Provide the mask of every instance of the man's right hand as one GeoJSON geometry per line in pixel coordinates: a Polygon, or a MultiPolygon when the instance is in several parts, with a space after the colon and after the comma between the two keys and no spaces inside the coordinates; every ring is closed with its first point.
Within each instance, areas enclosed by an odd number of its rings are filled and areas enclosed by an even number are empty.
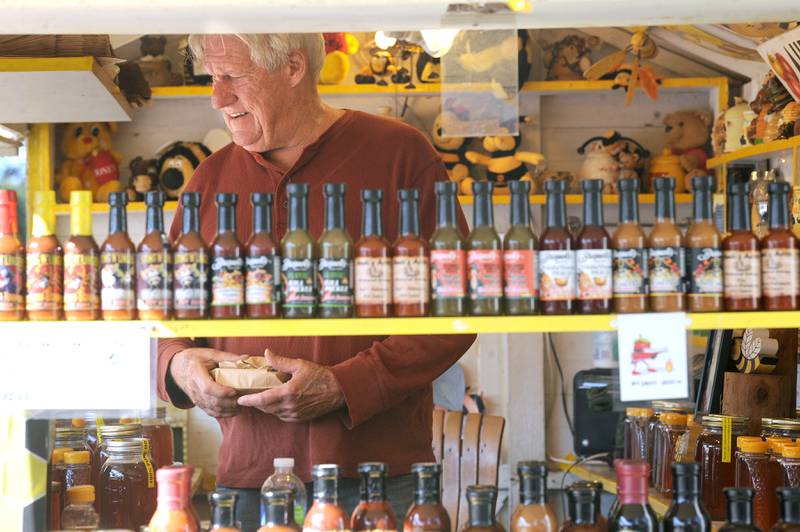
{"type": "Polygon", "coordinates": [[[179,352],[172,359],[169,367],[169,371],[174,381],[193,403],[209,415],[216,418],[232,417],[238,414],[237,394],[234,389],[217,384],[211,377],[209,372],[222,361],[230,361],[234,362],[240,360],[244,356],[207,348],[190,348],[179,352]]]}

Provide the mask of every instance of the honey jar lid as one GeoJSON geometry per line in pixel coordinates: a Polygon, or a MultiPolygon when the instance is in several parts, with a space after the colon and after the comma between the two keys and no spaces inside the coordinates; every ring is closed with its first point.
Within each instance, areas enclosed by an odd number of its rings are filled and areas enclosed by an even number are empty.
{"type": "Polygon", "coordinates": [[[54,448],[51,454],[51,464],[59,464],[63,463],[65,451],[66,452],[73,450],[69,448],[54,448]]]}
{"type": "Polygon", "coordinates": [[[736,444],[737,448],[741,448],[741,446],[744,442],[763,441],[761,437],[755,436],[738,436],[736,439],[736,444]]]}
{"type": "Polygon", "coordinates": [[[651,408],[641,408],[640,411],[640,416],[649,418],[653,416],[655,411],[651,408]]]}
{"type": "Polygon", "coordinates": [[[640,417],[642,413],[640,413],[642,409],[637,407],[629,407],[627,408],[626,409],[626,415],[629,417],[640,417]]]}
{"type": "Polygon", "coordinates": [[[685,413],[694,411],[695,407],[694,403],[686,401],[673,401],[657,400],[652,402],[652,408],[657,412],[680,412],[685,413]]]}
{"type": "Polygon", "coordinates": [[[800,458],[800,445],[791,445],[785,444],[781,451],[781,455],[786,458],[800,458]]]}
{"type": "Polygon", "coordinates": [[[664,424],[672,426],[678,426],[682,425],[685,426],[687,421],[687,415],[682,413],[672,412],[665,412],[661,414],[660,419],[664,424]]]}
{"type": "Polygon", "coordinates": [[[86,427],[86,423],[85,419],[81,418],[72,418],[71,423],[73,427],[82,429],[86,427]]]}
{"type": "Polygon", "coordinates": [[[89,451],[70,451],[64,453],[63,457],[64,463],[69,465],[80,464],[88,464],[90,461],[90,455],[89,451]]]}
{"type": "Polygon", "coordinates": [[[769,437],[766,442],[769,448],[770,452],[778,454],[780,453],[784,445],[793,443],[791,439],[787,438],[779,437],[769,437]]]}
{"type": "MultiPolygon", "coordinates": [[[[711,414],[702,416],[702,425],[706,427],[722,428],[722,421],[725,416],[717,414],[711,414]]],[[[745,427],[749,422],[749,418],[736,416],[726,416],[731,418],[732,425],[739,427],[745,427]]]]}
{"type": "Polygon", "coordinates": [[[95,499],[95,487],[92,485],[79,485],[69,488],[67,488],[66,493],[67,504],[82,503],[93,503],[95,499]]]}
{"type": "Polygon", "coordinates": [[[800,420],[796,419],[780,418],[762,418],[761,423],[762,428],[780,429],[795,430],[800,430],[800,420]]]}
{"type": "Polygon", "coordinates": [[[768,448],[768,443],[760,440],[750,440],[741,442],[740,447],[741,452],[748,453],[757,453],[762,454],[767,452],[768,448]]]}

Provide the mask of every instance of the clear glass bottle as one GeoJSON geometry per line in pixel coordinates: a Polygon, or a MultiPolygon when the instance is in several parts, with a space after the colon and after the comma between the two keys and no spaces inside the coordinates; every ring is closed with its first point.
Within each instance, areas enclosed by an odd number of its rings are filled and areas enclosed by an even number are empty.
{"type": "Polygon", "coordinates": [[[385,530],[397,530],[397,518],[386,496],[386,467],[384,463],[373,462],[359,464],[358,469],[361,477],[360,496],[360,501],[354,510],[351,519],[351,528],[353,532],[362,531],[385,530]]]}
{"type": "Polygon", "coordinates": [[[468,516],[469,515],[467,523],[461,532],[505,532],[504,527],[496,521],[495,510],[497,495],[497,487],[486,485],[475,485],[467,487],[468,516]]]}
{"type": "Polygon", "coordinates": [[[238,202],[238,195],[231,193],[218,193],[216,197],[217,211],[217,232],[209,247],[211,258],[211,292],[210,313],[212,319],[237,319],[244,316],[245,308],[244,249],[237,235],[236,207],[238,202]]]}
{"type": "Polygon", "coordinates": [[[338,489],[339,467],[333,464],[321,464],[313,466],[312,473],[314,492],[314,501],[305,518],[303,528],[303,532],[343,532],[349,530],[350,523],[347,515],[338,503],[338,489]]]}
{"type": "Polygon", "coordinates": [[[225,532],[239,532],[240,530],[237,524],[235,511],[238,494],[234,492],[216,492],[209,495],[209,499],[211,506],[211,526],[210,531],[225,532]]]}
{"type": "MultiPolygon", "coordinates": [[[[294,505],[291,511],[294,522],[298,525],[302,526],[305,518],[305,513],[307,502],[307,494],[305,485],[293,472],[294,463],[294,458],[275,458],[273,461],[274,472],[266,479],[261,488],[262,496],[265,492],[281,489],[289,489],[292,493],[292,500],[294,505]]],[[[265,524],[264,508],[262,507],[261,525],[265,524]]]]}
{"type": "Polygon", "coordinates": [[[261,492],[261,527],[258,532],[298,532],[301,528],[293,519],[292,514],[292,510],[295,506],[293,499],[292,490],[276,488],[261,492]]]}
{"type": "Polygon", "coordinates": [[[405,517],[403,525],[403,532],[451,532],[451,522],[448,514],[441,502],[441,465],[434,463],[417,463],[412,465],[412,472],[415,477],[414,503],[409,509],[405,517]]]}
{"type": "Polygon", "coordinates": [[[753,520],[752,501],[754,491],[750,488],[725,488],[724,491],[726,501],[727,515],[727,520],[723,526],[718,530],[721,532],[760,532],[760,529],[754,525],[753,520]]]}
{"type": "Polygon", "coordinates": [[[95,494],[95,487],[91,485],[79,485],[67,489],[66,496],[66,505],[61,514],[61,527],[65,530],[97,530],[100,524],[100,518],[94,508],[95,494]]]}
{"type": "Polygon", "coordinates": [[[430,240],[431,290],[431,315],[436,316],[459,316],[465,314],[466,280],[466,255],[464,238],[457,226],[456,215],[456,198],[457,184],[451,181],[440,181],[435,184],[437,199],[437,227],[430,240]]]}
{"type": "Polygon", "coordinates": [[[135,295],[136,283],[135,265],[136,261],[136,248],[128,236],[126,207],[128,202],[127,194],[123,192],[114,192],[109,194],[108,201],[109,208],[108,235],[100,247],[101,312],[104,320],[131,320],[136,318],[136,299],[135,295]]]}
{"type": "Polygon", "coordinates": [[[503,239],[503,284],[506,315],[529,315],[537,312],[538,288],[538,275],[536,262],[538,245],[536,236],[530,226],[530,181],[512,181],[507,184],[511,195],[510,226],[503,239]]]}
{"type": "Polygon", "coordinates": [[[700,466],[695,461],[685,463],[675,463],[671,465],[673,493],[672,501],[662,521],[662,532],[684,531],[689,532],[711,532],[711,521],[699,498],[700,492],[700,466]]]}
{"type": "Polygon", "coordinates": [[[147,528],[148,532],[168,532],[179,531],[194,532],[199,529],[199,524],[187,505],[190,505],[189,496],[185,489],[184,477],[185,473],[184,469],[191,468],[168,467],[160,469],[156,472],[157,484],[157,506],[147,528]]]}
{"type": "Polygon", "coordinates": [[[520,461],[517,466],[517,471],[519,480],[520,500],[511,517],[511,532],[554,532],[558,529],[556,516],[547,500],[547,470],[545,462],[527,461],[520,461]]]}
{"type": "Polygon", "coordinates": [[[318,265],[317,271],[319,290],[319,318],[346,318],[351,316],[353,311],[353,286],[354,282],[353,261],[353,242],[345,226],[344,216],[346,185],[342,183],[326,183],[323,188],[325,199],[325,219],[324,230],[318,241],[317,248],[318,265]]]}
{"type": "Polygon", "coordinates": [[[55,234],[55,191],[32,191],[32,205],[33,211],[31,237],[28,241],[26,252],[26,287],[26,307],[28,319],[34,321],[53,321],[61,319],[63,315],[63,249],[55,234]]]}
{"type": "Polygon", "coordinates": [[[672,476],[669,469],[675,460],[675,451],[677,442],[682,434],[686,431],[687,414],[666,412],[660,415],[654,440],[653,475],[653,486],[661,493],[669,495],[672,491],[672,476]]]}
{"type": "Polygon", "coordinates": [[[282,311],[284,318],[310,318],[314,316],[316,300],[315,265],[315,243],[308,231],[308,220],[307,199],[309,187],[304,183],[295,183],[287,185],[287,193],[289,197],[289,212],[288,229],[281,242],[281,275],[284,292],[282,311]]]}
{"type": "Polygon", "coordinates": [[[502,282],[502,243],[494,227],[492,197],[492,182],[476,182],[472,185],[474,198],[473,227],[467,239],[467,249],[468,291],[471,315],[500,315],[503,291],[502,282]]]}

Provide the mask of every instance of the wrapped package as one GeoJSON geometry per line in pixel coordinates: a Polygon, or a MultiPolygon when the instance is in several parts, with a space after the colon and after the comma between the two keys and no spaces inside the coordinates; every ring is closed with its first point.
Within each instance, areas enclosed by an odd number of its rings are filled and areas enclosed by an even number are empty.
{"type": "Polygon", "coordinates": [[[260,356],[251,356],[235,362],[224,361],[219,363],[218,367],[211,370],[211,375],[216,383],[235,389],[242,394],[256,393],[279,386],[282,382],[277,371],[268,365],[265,358],[260,356]]]}

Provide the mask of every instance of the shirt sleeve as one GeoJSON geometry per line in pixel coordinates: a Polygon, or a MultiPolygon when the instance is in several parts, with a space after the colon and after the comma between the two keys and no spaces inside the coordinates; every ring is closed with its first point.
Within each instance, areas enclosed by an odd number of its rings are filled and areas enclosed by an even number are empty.
{"type": "Polygon", "coordinates": [[[185,409],[192,408],[194,405],[187,395],[180,389],[171,376],[169,368],[172,360],[177,353],[188,348],[196,347],[193,341],[187,338],[158,339],[157,383],[158,395],[162,400],[172,402],[176,407],[185,409]]]}

